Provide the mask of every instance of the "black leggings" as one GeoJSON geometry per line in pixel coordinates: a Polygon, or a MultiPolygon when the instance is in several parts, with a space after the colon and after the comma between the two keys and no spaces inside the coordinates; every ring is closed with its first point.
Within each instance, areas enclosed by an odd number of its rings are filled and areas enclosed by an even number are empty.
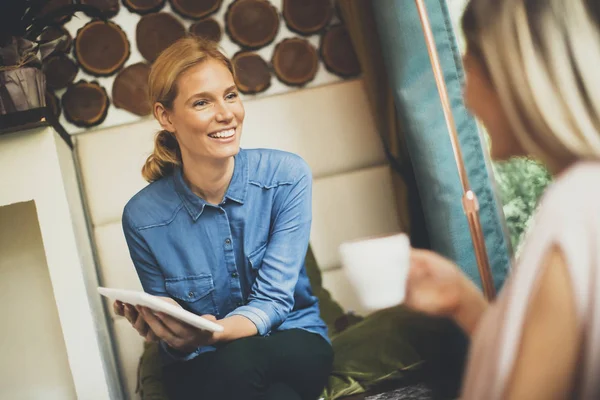
{"type": "Polygon", "coordinates": [[[164,368],[164,377],[170,400],[211,400],[215,399],[250,400],[316,400],[325,386],[332,367],[333,352],[329,343],[319,335],[298,329],[294,329],[274,333],[265,337],[254,336],[237,340],[220,347],[216,351],[202,354],[190,361],[169,365],[164,368]]]}

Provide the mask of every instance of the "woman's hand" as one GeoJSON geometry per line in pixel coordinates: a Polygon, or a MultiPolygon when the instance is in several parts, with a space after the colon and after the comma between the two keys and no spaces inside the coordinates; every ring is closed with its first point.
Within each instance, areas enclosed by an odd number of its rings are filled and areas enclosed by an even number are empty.
{"type": "MultiPolygon", "coordinates": [[[[212,332],[200,329],[189,325],[164,313],[156,312],[146,307],[139,307],[142,316],[150,328],[158,338],[162,340],[170,347],[178,351],[186,353],[193,351],[199,347],[204,346],[212,345],[219,341],[219,333],[212,332]]],[[[213,315],[202,315],[202,317],[214,322],[218,321],[213,315]]]]}
{"type": "MultiPolygon", "coordinates": [[[[215,344],[219,339],[218,333],[210,332],[193,327],[181,321],[166,314],[154,311],[146,307],[134,307],[127,304],[123,304],[123,314],[118,311],[118,302],[115,302],[115,312],[120,315],[124,315],[141,336],[145,337],[149,341],[163,340],[170,347],[181,352],[190,352],[199,347],[215,344]]],[[[172,299],[164,297],[159,297],[163,300],[180,307],[181,306],[172,299]]],[[[214,322],[217,320],[213,315],[203,315],[202,317],[214,322]]]]}
{"type": "Polygon", "coordinates": [[[125,317],[130,323],[137,332],[149,342],[153,342],[158,340],[158,339],[152,330],[149,328],[144,319],[140,314],[137,308],[129,304],[116,300],[113,304],[113,309],[116,315],[125,317]]]}
{"type": "Polygon", "coordinates": [[[452,318],[470,335],[475,329],[480,318],[487,306],[487,302],[479,290],[460,270],[454,263],[431,251],[411,249],[410,268],[407,282],[406,305],[414,310],[434,316],[452,318]]]}

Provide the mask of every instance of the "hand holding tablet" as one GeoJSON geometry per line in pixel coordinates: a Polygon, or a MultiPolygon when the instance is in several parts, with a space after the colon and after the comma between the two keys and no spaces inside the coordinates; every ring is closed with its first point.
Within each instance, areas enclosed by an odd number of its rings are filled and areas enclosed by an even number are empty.
{"type": "Polygon", "coordinates": [[[164,301],[157,297],[144,292],[128,290],[98,287],[98,292],[103,296],[135,306],[144,306],[154,311],[163,313],[168,315],[192,326],[200,329],[212,332],[222,332],[224,327],[214,322],[185,310],[182,308],[164,301]]]}

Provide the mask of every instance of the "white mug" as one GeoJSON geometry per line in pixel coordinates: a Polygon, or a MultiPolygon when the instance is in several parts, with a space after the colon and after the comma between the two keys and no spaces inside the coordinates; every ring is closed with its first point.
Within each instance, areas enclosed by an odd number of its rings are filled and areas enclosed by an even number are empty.
{"type": "Polygon", "coordinates": [[[345,272],[363,308],[368,311],[373,311],[398,305],[404,301],[409,268],[410,246],[409,239],[406,234],[395,234],[393,235],[371,238],[343,243],[339,248],[342,262],[345,272]]]}

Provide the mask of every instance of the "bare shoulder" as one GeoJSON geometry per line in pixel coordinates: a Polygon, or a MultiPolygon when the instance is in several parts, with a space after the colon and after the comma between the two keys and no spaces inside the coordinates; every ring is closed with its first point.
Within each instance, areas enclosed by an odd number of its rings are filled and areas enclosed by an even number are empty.
{"type": "Polygon", "coordinates": [[[528,305],[518,353],[509,383],[505,392],[505,399],[529,399],[533,400],[568,399],[573,388],[580,341],[578,329],[575,298],[566,260],[560,249],[556,246],[549,249],[542,260],[542,272],[528,305]]]}
{"type": "Polygon", "coordinates": [[[574,299],[571,279],[568,268],[567,260],[562,250],[559,246],[555,245],[548,249],[541,262],[541,275],[530,302],[528,323],[534,322],[538,319],[542,321],[546,321],[556,317],[555,313],[559,310],[567,311],[568,308],[573,308],[573,315],[575,315],[574,308],[575,303],[574,299]]]}

